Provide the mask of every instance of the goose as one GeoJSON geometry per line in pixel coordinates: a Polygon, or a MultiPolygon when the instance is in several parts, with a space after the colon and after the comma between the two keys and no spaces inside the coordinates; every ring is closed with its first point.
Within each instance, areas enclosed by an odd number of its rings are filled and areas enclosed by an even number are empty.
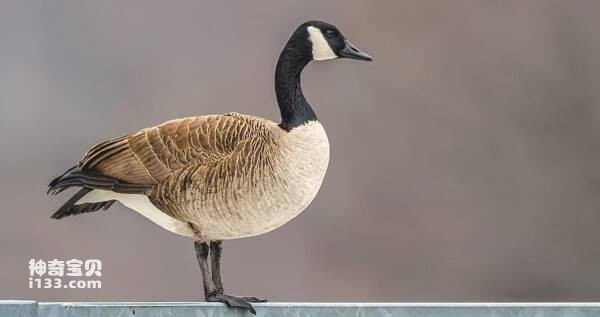
{"type": "Polygon", "coordinates": [[[205,301],[225,303],[228,307],[238,307],[256,313],[251,303],[267,301],[254,297],[231,296],[225,293],[220,272],[222,241],[259,235],[280,227],[290,221],[306,208],[315,197],[325,176],[329,160],[329,142],[324,129],[302,92],[300,77],[302,71],[309,62],[342,58],[371,61],[371,57],[351,44],[335,26],[321,21],[309,21],[300,25],[293,33],[279,56],[275,72],[275,92],[281,115],[280,123],[249,115],[235,113],[190,117],[168,121],[153,127],[102,142],[90,148],[79,162],[49,184],[48,193],[54,195],[70,188],[79,188],[77,192],[50,217],[55,219],[107,209],[116,202],[136,211],[156,224],[173,233],[192,238],[203,281],[205,301]]]}

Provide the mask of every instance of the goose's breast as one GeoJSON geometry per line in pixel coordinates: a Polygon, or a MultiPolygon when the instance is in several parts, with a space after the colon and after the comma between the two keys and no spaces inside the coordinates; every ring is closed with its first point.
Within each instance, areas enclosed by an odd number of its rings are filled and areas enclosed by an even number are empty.
{"type": "Polygon", "coordinates": [[[274,202],[274,213],[279,215],[270,220],[273,229],[284,224],[296,216],[308,206],[317,195],[327,170],[329,159],[329,144],[327,136],[322,126],[317,120],[296,128],[289,132],[285,144],[282,148],[280,167],[281,174],[279,183],[273,183],[274,202]]]}
{"type": "Polygon", "coordinates": [[[259,174],[265,175],[258,183],[252,184],[244,183],[236,184],[230,188],[229,199],[226,210],[214,211],[221,216],[209,220],[205,218],[204,235],[212,239],[231,239],[259,235],[275,229],[283,225],[295,217],[307,207],[315,197],[323,181],[329,161],[329,143],[325,131],[319,122],[315,121],[298,127],[288,132],[283,132],[276,148],[275,153],[270,159],[269,169],[259,174]],[[224,219],[223,214],[231,215],[224,219]]]}

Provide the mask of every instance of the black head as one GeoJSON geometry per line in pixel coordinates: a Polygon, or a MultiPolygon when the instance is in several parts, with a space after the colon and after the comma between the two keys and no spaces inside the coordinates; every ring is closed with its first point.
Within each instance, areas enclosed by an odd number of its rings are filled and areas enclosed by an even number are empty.
{"type": "Polygon", "coordinates": [[[340,58],[347,58],[368,61],[372,61],[372,57],[356,48],[353,44],[349,42],[339,30],[333,25],[320,21],[308,21],[299,26],[292,36],[290,40],[296,42],[296,47],[301,47],[305,50],[304,54],[312,60],[324,60],[340,58]]]}

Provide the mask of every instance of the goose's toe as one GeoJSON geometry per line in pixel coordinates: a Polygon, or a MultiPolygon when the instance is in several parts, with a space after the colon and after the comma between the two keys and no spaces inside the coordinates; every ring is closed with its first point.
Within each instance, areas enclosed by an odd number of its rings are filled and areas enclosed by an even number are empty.
{"type": "Polygon", "coordinates": [[[228,295],[222,294],[211,295],[206,297],[206,302],[221,302],[230,307],[236,307],[244,309],[248,309],[252,314],[256,315],[256,312],[254,308],[245,298],[228,295]]]}
{"type": "Polygon", "coordinates": [[[263,303],[269,301],[266,299],[262,299],[252,296],[242,296],[243,299],[250,303],[263,303]]]}

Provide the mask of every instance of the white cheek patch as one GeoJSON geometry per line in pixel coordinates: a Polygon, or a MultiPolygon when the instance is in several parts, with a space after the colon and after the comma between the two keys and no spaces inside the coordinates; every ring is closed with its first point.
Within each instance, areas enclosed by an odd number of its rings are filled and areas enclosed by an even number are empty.
{"type": "Polygon", "coordinates": [[[333,51],[324,37],[322,33],[319,29],[312,26],[309,26],[307,29],[309,33],[309,39],[312,44],[312,50],[313,60],[325,60],[338,58],[333,51]]]}

